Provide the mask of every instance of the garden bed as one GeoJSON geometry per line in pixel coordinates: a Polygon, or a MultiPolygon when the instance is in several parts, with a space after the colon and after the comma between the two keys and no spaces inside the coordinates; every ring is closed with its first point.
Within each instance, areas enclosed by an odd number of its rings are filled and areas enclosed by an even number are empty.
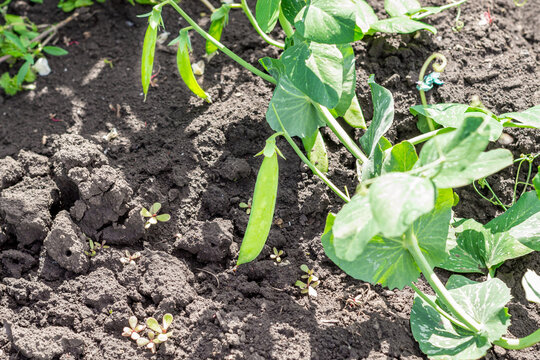
{"type": "MultiPolygon", "coordinates": [[[[424,358],[410,330],[409,319],[414,293],[411,289],[394,291],[356,281],[343,273],[325,255],[320,240],[328,210],[338,210],[343,203],[299,160],[284,140],[277,141],[287,160],[280,159],[280,181],[274,221],[266,247],[256,261],[233,270],[249,216],[239,204],[250,200],[261,159],[253,157],[272,133],[264,118],[273,87],[220,54],[210,61],[201,82],[214,101],[210,105],[192,95],[176,74],[176,55],[163,48],[157,50],[155,69],[160,69],[145,103],[140,84],[141,51],[147,20],[135,17],[148,9],[114,0],[85,9],[78,19],[60,30],[60,44],[70,52],[66,57],[49,59],[53,73],[38,79],[36,90],[0,99],[0,225],[12,232],[0,234],[0,359],[137,359],[151,356],[121,334],[131,314],[141,318],[174,314],[173,337],[158,349],[157,359],[351,359],[424,358]],[[322,281],[316,299],[303,296],[293,283],[301,277],[300,264],[310,265],[322,281]],[[172,220],[144,229],[139,210],[159,201],[172,220]],[[89,258],[80,244],[84,235],[104,240],[110,247],[89,258]],[[126,250],[143,254],[135,265],[124,266],[120,260],[126,250]],[[273,246],[284,251],[286,264],[276,265],[270,256],[273,246]],[[362,294],[358,307],[347,307],[346,299],[362,294]],[[115,127],[119,137],[107,142],[103,137],[115,127]]],[[[445,85],[428,94],[428,102],[468,103],[475,94],[494,113],[521,111],[540,103],[540,3],[533,1],[518,9],[510,0],[496,0],[490,10],[493,24],[480,24],[488,5],[472,1],[463,5],[461,19],[466,25],[460,32],[453,32],[455,9],[430,17],[439,34],[368,37],[356,44],[358,98],[367,120],[373,115],[367,78],[371,74],[394,95],[396,112],[394,124],[386,136],[394,143],[419,133],[409,107],[420,102],[414,82],[425,59],[436,50],[446,55],[449,63],[443,75],[445,85]]],[[[540,307],[527,301],[519,281],[527,269],[540,271],[540,254],[534,253],[505,263],[496,275],[512,289],[510,334],[521,338],[540,327],[540,307]]],[[[242,13],[231,11],[230,26],[225,29],[222,43],[254,65],[261,57],[279,55],[258,37],[242,13]]],[[[356,186],[354,160],[330,131],[323,131],[331,159],[330,177],[340,186],[356,186]]],[[[457,217],[471,217],[485,224],[501,211],[483,199],[470,187],[456,189],[462,201],[455,209],[457,217]]],[[[515,155],[540,152],[539,132],[533,129],[504,129],[512,141],[503,145],[515,155]]],[[[66,17],[54,4],[32,5],[19,1],[9,6],[13,13],[26,14],[37,23],[66,17]]],[[[505,202],[511,198],[516,166],[488,178],[505,202]]],[[[538,359],[539,345],[517,352],[496,347],[487,354],[490,359],[538,359]]],[[[166,9],[165,28],[173,33],[186,23],[166,9]]],[[[197,0],[182,4],[196,19],[205,9],[197,0]]],[[[200,59],[205,44],[200,37],[192,37],[195,57],[200,59]]],[[[200,18],[199,25],[208,27],[209,16],[200,18]]],[[[368,1],[381,13],[383,5],[368,1]]],[[[363,130],[349,130],[358,138],[363,130]]]]}

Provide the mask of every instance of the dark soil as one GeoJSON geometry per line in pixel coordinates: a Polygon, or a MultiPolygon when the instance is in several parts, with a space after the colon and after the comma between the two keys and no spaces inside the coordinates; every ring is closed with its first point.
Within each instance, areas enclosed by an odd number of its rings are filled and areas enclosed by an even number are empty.
{"type": "MultiPolygon", "coordinates": [[[[413,292],[370,287],[343,274],[325,255],[319,242],[327,211],[340,209],[341,203],[299,160],[285,142],[278,143],[288,160],[280,160],[280,184],[275,220],[266,248],[256,261],[232,271],[248,216],[238,205],[250,199],[261,158],[254,158],[271,131],[263,119],[273,88],[220,54],[209,63],[202,83],[215,101],[211,106],[190,94],[175,72],[175,55],[164,49],[156,53],[157,84],[143,103],[139,74],[141,46],[147,20],[135,17],[149,9],[112,0],[85,10],[79,19],[61,30],[60,39],[67,37],[69,56],[49,59],[53,74],[37,79],[37,90],[0,99],[0,317],[0,359],[140,359],[152,356],[121,335],[131,314],[143,318],[173,313],[174,337],[159,348],[157,359],[423,359],[408,325],[413,292]],[[312,266],[322,280],[316,300],[302,296],[293,284],[301,276],[300,264],[312,266]],[[173,219],[144,231],[139,210],[158,200],[173,219]],[[88,248],[87,236],[111,245],[91,258],[83,254],[88,248]],[[136,265],[123,266],[119,260],[126,250],[143,253],[136,265]],[[284,250],[288,265],[276,266],[269,257],[272,247],[284,250]],[[346,308],[346,299],[364,293],[359,308],[346,308]],[[109,142],[102,137],[115,127],[120,135],[109,142]],[[112,60],[114,68],[104,64],[103,58],[112,60]]],[[[429,94],[429,102],[468,102],[474,94],[496,113],[524,110],[540,102],[540,2],[532,1],[518,9],[511,0],[494,0],[491,5],[492,26],[479,24],[490,1],[471,1],[462,7],[463,31],[453,32],[455,9],[432,17],[429,21],[439,29],[438,35],[379,36],[357,43],[358,97],[368,119],[373,115],[367,79],[371,73],[395,95],[397,119],[387,136],[393,143],[419,134],[408,108],[420,102],[414,84],[423,61],[435,50],[449,57],[444,86],[429,94]]],[[[497,273],[513,290],[511,335],[525,336],[540,326],[539,307],[526,302],[519,280],[527,268],[540,272],[540,255],[534,254],[506,263],[497,273]]],[[[278,52],[261,41],[240,12],[233,12],[223,42],[254,65],[261,56],[278,56],[278,52]]],[[[325,132],[333,166],[329,174],[340,186],[355,187],[354,161],[330,133],[325,132]]],[[[461,200],[455,214],[485,222],[501,212],[468,188],[458,190],[461,200]]],[[[52,4],[36,5],[18,1],[10,4],[10,12],[29,15],[35,22],[59,21],[66,16],[52,4]]],[[[540,151],[538,130],[504,130],[513,140],[505,146],[516,155],[540,151]]],[[[515,166],[488,179],[504,201],[509,202],[516,170],[515,166]]],[[[539,359],[539,346],[518,352],[495,347],[487,356],[491,359],[539,359]]],[[[166,28],[173,34],[184,24],[172,11],[165,11],[166,28]]],[[[195,16],[206,10],[198,1],[188,1],[182,5],[195,16]]],[[[194,58],[201,58],[204,42],[193,35],[194,58]]],[[[209,17],[202,17],[199,24],[208,27],[209,17]]],[[[382,2],[370,1],[381,12],[382,2]]]]}

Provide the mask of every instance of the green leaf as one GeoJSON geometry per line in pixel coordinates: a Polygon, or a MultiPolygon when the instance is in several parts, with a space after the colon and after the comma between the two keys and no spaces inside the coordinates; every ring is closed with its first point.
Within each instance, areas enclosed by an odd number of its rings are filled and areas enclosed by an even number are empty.
{"type": "Polygon", "coordinates": [[[315,102],[319,103],[329,108],[335,107],[338,103],[342,93],[343,77],[343,56],[340,50],[335,45],[321,44],[313,42],[309,43],[304,42],[300,42],[285,50],[281,57],[287,76],[294,86],[307,95],[315,102]]]}
{"type": "Polygon", "coordinates": [[[143,207],[140,212],[143,217],[152,217],[153,214],[147,210],[147,209],[143,207]]]}
{"type": "Polygon", "coordinates": [[[48,54],[55,56],[61,56],[66,55],[69,53],[66,50],[59,47],[53,46],[45,46],[42,50],[48,54]]]}
{"type": "Polygon", "coordinates": [[[411,16],[412,19],[420,19],[440,12],[450,8],[451,7],[457,6],[462,4],[466,2],[468,0],[460,0],[446,5],[435,7],[423,7],[413,14],[411,16]]]}
{"type": "MultiPolygon", "coordinates": [[[[336,241],[334,237],[334,227],[323,236],[322,241],[325,252],[332,261],[350,276],[374,284],[378,283],[384,286],[401,289],[419,278],[420,272],[412,256],[408,251],[402,238],[385,238],[378,236],[373,237],[367,244],[362,253],[353,260],[349,261],[338,257],[336,253],[336,241]]],[[[436,266],[446,258],[446,242],[451,215],[451,207],[453,203],[453,195],[450,189],[440,190],[434,210],[427,214],[422,216],[415,221],[411,228],[419,243],[420,247],[431,265],[436,266]]]]}
{"type": "Polygon", "coordinates": [[[508,232],[497,233],[493,234],[481,224],[471,219],[462,223],[455,231],[459,233],[454,247],[450,249],[450,255],[446,262],[439,267],[456,272],[482,272],[480,269],[494,270],[501,265],[504,261],[522,256],[532,252],[528,247],[524,246],[519,242],[508,232]]]}
{"type": "Polygon", "coordinates": [[[343,58],[342,65],[343,72],[342,79],[342,84],[341,86],[342,90],[340,98],[334,110],[336,111],[337,115],[345,117],[349,110],[356,113],[352,113],[348,116],[353,122],[355,121],[360,124],[363,123],[365,129],[365,122],[357,100],[355,91],[356,89],[356,79],[355,58],[354,51],[351,45],[347,44],[345,45],[339,45],[338,48],[341,53],[343,58]],[[357,101],[353,105],[353,98],[357,101]]]}
{"type": "Polygon", "coordinates": [[[276,25],[279,15],[280,10],[281,0],[258,0],[256,6],[256,18],[257,22],[261,28],[265,33],[270,33],[276,25]]]}
{"type": "Polygon", "coordinates": [[[368,242],[380,231],[376,222],[373,218],[369,197],[359,194],[352,198],[350,202],[344,205],[340,212],[336,216],[333,225],[334,247],[336,256],[346,261],[354,261],[363,251],[368,242]]]}
{"type": "Polygon", "coordinates": [[[489,143],[489,128],[481,116],[476,116],[476,113],[469,113],[470,115],[466,117],[462,125],[456,130],[452,132],[438,135],[426,143],[420,152],[419,159],[414,167],[426,169],[420,173],[423,176],[432,178],[438,188],[451,188],[465,185],[463,179],[470,171],[476,171],[467,167],[474,162],[489,143]],[[440,160],[441,151],[445,160],[441,163],[437,165],[440,160]],[[461,173],[461,177],[456,177],[456,173],[461,173]]]}
{"type": "Polygon", "coordinates": [[[533,179],[533,185],[535,189],[538,199],[540,199],[540,165],[537,170],[537,174],[536,175],[533,179]]]}
{"type": "Polygon", "coordinates": [[[356,35],[354,41],[360,40],[366,32],[367,34],[372,24],[378,21],[378,19],[374,11],[370,5],[366,1],[362,0],[352,0],[355,4],[357,9],[356,16],[356,35]]]}
{"type": "Polygon", "coordinates": [[[19,70],[16,77],[16,86],[20,86],[23,82],[26,76],[30,69],[31,63],[30,61],[25,61],[19,70]]]}
{"type": "Polygon", "coordinates": [[[378,143],[373,152],[370,156],[367,162],[362,165],[361,172],[361,180],[364,181],[381,175],[383,163],[385,156],[385,151],[391,148],[392,145],[384,136],[380,138],[378,143]]]}
{"type": "Polygon", "coordinates": [[[161,204],[157,202],[150,207],[149,213],[150,212],[153,216],[153,214],[157,214],[161,208],[161,204]]]}
{"type": "Polygon", "coordinates": [[[390,173],[377,178],[371,186],[369,190],[369,200],[374,220],[376,221],[383,236],[390,237],[399,237],[404,233],[416,219],[432,210],[435,204],[436,191],[432,182],[428,179],[414,176],[402,173],[390,173]]]}
{"type": "Polygon", "coordinates": [[[508,231],[540,212],[540,201],[532,190],[522,195],[515,204],[504,213],[491,221],[484,226],[493,233],[496,233],[508,231]]]}
{"type": "MultiPolygon", "coordinates": [[[[410,112],[414,115],[419,117],[419,122],[422,117],[428,116],[436,123],[446,127],[457,128],[461,126],[466,117],[468,112],[476,112],[477,116],[482,116],[487,123],[489,123],[490,129],[490,141],[496,141],[501,135],[503,128],[502,124],[498,120],[492,113],[484,113],[482,109],[476,108],[463,104],[447,103],[449,104],[437,104],[429,105],[425,108],[421,105],[414,106],[410,108],[410,112]]],[[[423,121],[426,121],[424,117],[423,121]]]]}
{"type": "MultiPolygon", "coordinates": [[[[500,279],[493,279],[480,283],[475,283],[459,275],[452,275],[449,280],[447,286],[454,299],[465,309],[469,311],[471,316],[482,325],[485,331],[480,334],[476,334],[456,327],[420,297],[416,297],[411,313],[411,327],[413,335],[418,342],[422,351],[431,359],[441,360],[446,359],[466,360],[477,359],[485,355],[492,342],[498,339],[505,334],[510,323],[510,318],[504,305],[511,299],[510,290],[500,279]]],[[[436,298],[429,296],[432,300],[436,298]]]]}
{"type": "Polygon", "coordinates": [[[385,0],[384,5],[385,11],[392,17],[410,14],[419,11],[421,7],[420,3],[416,0],[385,0]]]}
{"type": "Polygon", "coordinates": [[[156,319],[152,317],[151,317],[147,319],[146,323],[148,328],[149,328],[155,332],[158,333],[162,333],[162,331],[161,327],[156,319]]]}
{"type": "Polygon", "coordinates": [[[156,219],[161,222],[166,222],[170,220],[171,216],[168,214],[163,214],[156,216],[156,219]]]}
{"type": "Polygon", "coordinates": [[[19,37],[13,33],[9,31],[4,30],[3,33],[3,35],[21,51],[21,52],[26,53],[27,51],[25,47],[22,43],[19,37]]]}
{"type": "Polygon", "coordinates": [[[169,313],[168,313],[164,315],[163,320],[163,329],[167,330],[169,328],[173,321],[173,315],[169,313]]]}
{"type": "Polygon", "coordinates": [[[0,87],[4,90],[6,94],[11,96],[16,94],[18,91],[22,89],[20,85],[18,86],[16,83],[16,77],[12,78],[10,77],[8,72],[4,72],[0,78],[0,87]]]}
{"type": "Polygon", "coordinates": [[[282,76],[278,82],[268,109],[266,115],[267,121],[273,130],[278,131],[282,131],[281,126],[273,110],[274,105],[277,112],[285,128],[291,137],[296,136],[303,138],[311,135],[320,127],[325,125],[324,119],[316,107],[314,106],[309,97],[296,88],[286,77],[282,76]]]}
{"type": "Polygon", "coordinates": [[[319,130],[317,130],[313,135],[307,138],[302,139],[303,144],[309,159],[315,166],[319,170],[324,173],[328,173],[328,157],[326,149],[323,138],[319,130]]]}
{"type": "Polygon", "coordinates": [[[540,105],[537,105],[522,112],[518,112],[506,113],[499,116],[502,122],[506,119],[511,119],[515,121],[508,121],[504,124],[507,126],[526,127],[540,129],[540,105]]]}
{"type": "Polygon", "coordinates": [[[371,75],[368,80],[371,89],[374,112],[373,119],[367,131],[360,139],[360,143],[362,147],[366,152],[369,158],[373,152],[383,134],[390,128],[394,118],[394,100],[390,91],[374,82],[374,75],[371,75]]]}
{"type": "Polygon", "coordinates": [[[514,227],[508,231],[510,235],[528,248],[538,251],[540,251],[540,211],[520,224],[514,227]]]}
{"type": "Polygon", "coordinates": [[[415,148],[413,144],[407,141],[404,141],[400,143],[395,145],[390,149],[386,151],[390,153],[385,158],[382,165],[382,173],[399,172],[406,172],[412,169],[418,158],[415,148]]]}
{"type": "Polygon", "coordinates": [[[298,32],[303,38],[320,43],[333,44],[345,44],[354,41],[355,36],[356,18],[357,9],[353,1],[349,0],[336,1],[334,0],[312,0],[296,15],[294,24],[298,32]]]}
{"type": "Polygon", "coordinates": [[[304,8],[305,4],[305,0],[282,0],[281,3],[281,10],[283,13],[286,19],[292,24],[294,24],[297,14],[304,8]]]}
{"type": "Polygon", "coordinates": [[[525,294],[528,301],[538,303],[540,304],[540,277],[532,270],[528,269],[524,275],[522,279],[522,285],[525,291],[525,294]]]}
{"type": "Polygon", "coordinates": [[[422,22],[417,21],[413,20],[406,16],[401,16],[399,17],[394,17],[387,19],[380,20],[372,24],[370,29],[369,34],[373,34],[377,32],[390,33],[398,33],[403,34],[412,33],[421,30],[427,30],[435,34],[437,31],[434,27],[429,25],[422,22]]]}
{"type": "Polygon", "coordinates": [[[342,117],[351,127],[358,128],[366,129],[366,125],[364,116],[359,104],[357,97],[354,95],[351,102],[350,106],[342,117]]]}
{"type": "Polygon", "coordinates": [[[279,177],[279,168],[277,156],[278,151],[275,145],[275,138],[267,139],[267,147],[273,147],[274,151],[262,151],[265,155],[258,174],[257,176],[249,220],[240,249],[237,264],[238,265],[252,261],[260,254],[266,242],[272,224],[277,196],[278,183],[279,177]],[[271,156],[265,156],[271,152],[271,156]]]}

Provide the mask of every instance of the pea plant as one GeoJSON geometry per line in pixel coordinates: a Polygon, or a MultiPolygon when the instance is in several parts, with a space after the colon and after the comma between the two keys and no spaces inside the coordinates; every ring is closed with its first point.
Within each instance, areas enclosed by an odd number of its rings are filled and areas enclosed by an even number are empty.
{"type": "Polygon", "coordinates": [[[18,67],[16,74],[12,76],[9,71],[4,72],[0,77],[0,86],[7,95],[14,95],[21,90],[36,88],[33,84],[37,74],[43,75],[47,75],[50,71],[45,55],[59,56],[66,55],[67,51],[59,47],[47,45],[53,38],[56,34],[57,30],[71,21],[79,15],[75,13],[56,25],[36,25],[26,17],[9,14],[7,14],[7,7],[0,7],[0,13],[4,19],[4,24],[0,25],[0,63],[7,62],[10,67],[18,67]]]}
{"type": "MultiPolygon", "coordinates": [[[[435,33],[436,29],[420,20],[430,15],[464,3],[460,1],[440,7],[423,7],[416,1],[388,0],[384,3],[388,18],[379,19],[369,5],[361,0],[300,0],[258,1],[254,17],[244,0],[239,4],[227,3],[215,12],[208,32],[204,30],[174,1],[168,0],[153,7],[143,47],[141,78],[146,100],[152,73],[157,32],[163,25],[161,14],[163,6],[172,6],[189,24],[173,42],[178,44],[177,61],[181,78],[192,92],[209,102],[210,97],[195,80],[189,60],[189,31],[195,31],[205,39],[207,56],[220,51],[260,77],[276,85],[265,119],[275,133],[267,139],[254,191],[249,219],[236,266],[255,260],[263,249],[272,224],[278,189],[280,151],[276,144],[279,137],[283,137],[301,159],[345,204],[337,214],[329,214],[322,239],[327,256],[352,277],[371,283],[399,289],[410,286],[417,294],[411,315],[413,333],[423,352],[431,358],[473,359],[482,357],[493,344],[514,350],[528,347],[540,341],[540,330],[522,339],[511,339],[504,336],[510,323],[506,305],[510,299],[510,291],[503,282],[494,277],[496,269],[506,260],[537,250],[540,200],[535,192],[525,191],[505,213],[486,225],[453,217],[452,207],[460,200],[452,189],[472,184],[514,163],[511,152],[502,148],[486,151],[490,142],[499,139],[505,126],[538,127],[538,106],[522,112],[497,116],[480,106],[455,104],[441,109],[427,104],[425,92],[434,85],[440,85],[446,59],[440,54],[434,54],[425,63],[420,72],[418,87],[422,104],[411,108],[412,113],[419,116],[418,126],[426,130],[420,135],[393,145],[384,135],[394,120],[394,101],[391,93],[376,82],[373,75],[368,79],[374,108],[372,120],[368,129],[356,96],[355,58],[351,43],[379,33],[409,33],[425,30],[435,33]],[[259,61],[266,73],[246,62],[219,42],[229,11],[241,8],[256,30],[266,42],[283,50],[279,58],[264,58],[259,61]],[[337,187],[326,175],[329,166],[326,148],[319,129],[327,125],[357,161],[358,183],[353,196],[337,187]],[[458,272],[486,272],[487,281],[474,282],[460,275],[452,275],[445,286],[433,270],[436,266],[458,272]],[[357,144],[337,121],[340,116],[350,127],[367,129],[357,144]],[[426,295],[414,284],[422,272],[436,296],[426,295]],[[286,35],[284,43],[267,35],[279,23],[286,35]],[[293,140],[295,136],[302,139],[303,152],[293,140]],[[434,72],[425,75],[432,60],[434,72]]],[[[538,290],[536,278],[530,274],[524,281],[534,292],[538,290]]],[[[533,186],[540,181],[537,176],[533,178],[533,186]]],[[[300,288],[309,294],[309,285],[300,288]]]]}

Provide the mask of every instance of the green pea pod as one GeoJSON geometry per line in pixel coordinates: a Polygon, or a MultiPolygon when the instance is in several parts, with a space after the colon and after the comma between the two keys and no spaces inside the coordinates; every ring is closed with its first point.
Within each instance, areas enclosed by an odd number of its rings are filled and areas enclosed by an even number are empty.
{"type": "Polygon", "coordinates": [[[277,193],[279,175],[278,160],[277,156],[279,152],[275,144],[275,134],[267,142],[265,149],[263,150],[264,158],[259,171],[256,182],[248,225],[241,245],[237,265],[249,262],[255,259],[262,250],[269,234],[273,219],[277,193]]]}
{"type": "MultiPolygon", "coordinates": [[[[228,22],[228,16],[231,6],[226,4],[224,4],[212,14],[211,19],[211,24],[209,28],[208,33],[214,38],[219,41],[220,41],[223,29],[228,22]]],[[[219,49],[211,42],[206,40],[206,55],[211,55],[219,49]]]]}
{"type": "Polygon", "coordinates": [[[188,33],[188,29],[182,29],[179,36],[178,40],[177,63],[178,70],[182,79],[188,88],[196,95],[210,103],[212,102],[210,96],[201,88],[196,79],[193,73],[189,55],[191,48],[191,46],[188,33]]]}
{"type": "Polygon", "coordinates": [[[144,95],[144,101],[146,98],[151,80],[152,75],[156,44],[159,25],[162,21],[161,16],[161,8],[154,8],[151,13],[149,19],[149,25],[146,31],[143,46],[141,69],[141,77],[144,95]]]}

